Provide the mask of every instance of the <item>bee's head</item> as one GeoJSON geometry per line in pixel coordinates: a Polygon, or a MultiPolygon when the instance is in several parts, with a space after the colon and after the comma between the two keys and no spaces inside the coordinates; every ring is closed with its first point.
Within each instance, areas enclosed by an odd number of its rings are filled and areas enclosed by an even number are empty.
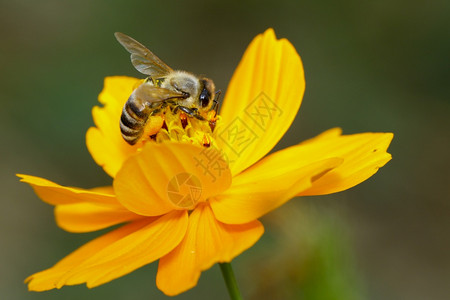
{"type": "Polygon", "coordinates": [[[204,77],[200,80],[202,85],[201,87],[201,91],[199,97],[199,104],[202,110],[209,110],[212,106],[215,94],[215,86],[212,80],[204,77]]]}

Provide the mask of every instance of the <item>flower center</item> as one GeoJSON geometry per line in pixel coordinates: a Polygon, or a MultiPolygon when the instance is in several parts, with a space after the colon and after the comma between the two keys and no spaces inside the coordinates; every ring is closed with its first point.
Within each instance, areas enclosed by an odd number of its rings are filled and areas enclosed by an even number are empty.
{"type": "Polygon", "coordinates": [[[213,144],[215,144],[214,133],[216,125],[220,118],[215,111],[210,111],[203,116],[205,120],[200,120],[194,117],[188,115],[179,109],[175,113],[171,107],[167,107],[155,116],[150,117],[144,130],[144,134],[140,141],[142,145],[147,142],[154,142],[161,143],[171,141],[183,142],[202,146],[203,147],[209,147],[213,144]]]}

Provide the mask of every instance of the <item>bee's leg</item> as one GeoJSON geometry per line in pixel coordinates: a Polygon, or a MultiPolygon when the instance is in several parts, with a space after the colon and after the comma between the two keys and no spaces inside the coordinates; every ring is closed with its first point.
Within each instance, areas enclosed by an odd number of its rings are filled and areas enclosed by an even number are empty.
{"type": "Polygon", "coordinates": [[[161,109],[161,110],[166,108],[168,105],[168,103],[167,102],[163,102],[160,106],[159,108],[161,109]]]}
{"type": "Polygon", "coordinates": [[[153,110],[150,115],[151,116],[158,114],[161,112],[161,108],[157,108],[153,110]]]}
{"type": "Polygon", "coordinates": [[[144,83],[149,82],[151,82],[153,86],[156,86],[156,80],[151,76],[147,76],[149,77],[145,78],[144,83]]]}
{"type": "Polygon", "coordinates": [[[199,120],[203,121],[207,120],[205,118],[198,114],[195,114],[194,117],[199,120]]]}
{"type": "Polygon", "coordinates": [[[167,105],[168,104],[164,102],[156,106],[151,106],[154,107],[154,108],[151,113],[150,116],[152,116],[160,113],[167,105]]]}
{"type": "Polygon", "coordinates": [[[194,117],[200,120],[205,120],[202,116],[198,114],[198,109],[194,108],[190,108],[182,106],[178,106],[174,109],[177,111],[178,109],[189,115],[190,117],[194,117]]]}
{"type": "Polygon", "coordinates": [[[169,106],[172,112],[175,113],[176,113],[178,109],[177,110],[178,105],[175,101],[171,100],[168,100],[164,101],[164,103],[165,107],[169,106]]]}

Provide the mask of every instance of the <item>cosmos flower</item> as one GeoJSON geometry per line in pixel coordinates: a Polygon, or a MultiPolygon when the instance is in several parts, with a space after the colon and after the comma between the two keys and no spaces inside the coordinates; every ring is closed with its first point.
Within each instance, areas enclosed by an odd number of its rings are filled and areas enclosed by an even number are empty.
{"type": "Polygon", "coordinates": [[[159,260],[156,284],[166,295],[176,295],[195,286],[202,271],[219,262],[228,262],[255,244],[264,232],[264,227],[258,219],[296,196],[331,194],[348,189],[369,178],[392,158],[386,151],[393,136],[391,133],[370,133],[342,135],[340,129],[332,129],[299,144],[268,155],[293,122],[301,103],[305,87],[302,62],[294,47],[285,39],[277,40],[273,30],[269,29],[255,38],[248,47],[229,84],[219,116],[211,114],[206,121],[188,118],[182,113],[174,113],[167,109],[164,115],[152,117],[146,127],[145,138],[134,146],[130,146],[120,137],[119,122],[122,108],[131,93],[143,80],[127,77],[108,77],[99,98],[104,107],[94,107],[93,114],[96,127],[89,128],[86,138],[88,148],[94,159],[113,179],[113,186],[87,189],[62,186],[42,178],[26,175],[19,175],[22,181],[30,184],[41,199],[55,207],[55,216],[58,226],[70,232],[91,232],[119,224],[123,225],[89,242],[64,258],[51,268],[31,275],[26,281],[30,290],[41,291],[84,283],[89,287],[95,287],[127,274],[140,267],[159,260]]]}

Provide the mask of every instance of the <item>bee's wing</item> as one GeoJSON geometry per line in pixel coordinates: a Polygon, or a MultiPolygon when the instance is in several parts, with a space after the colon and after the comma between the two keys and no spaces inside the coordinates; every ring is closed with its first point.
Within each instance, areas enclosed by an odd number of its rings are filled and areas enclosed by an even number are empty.
{"type": "Polygon", "coordinates": [[[172,91],[168,89],[157,87],[147,84],[141,84],[134,92],[135,99],[143,107],[151,103],[160,102],[171,99],[176,98],[186,98],[183,94],[178,92],[172,91]]]}
{"type": "Polygon", "coordinates": [[[137,70],[142,73],[154,77],[161,77],[171,72],[173,70],[161,60],[143,45],[137,41],[130,37],[120,32],[116,32],[115,36],[118,41],[131,55],[131,59],[132,63],[137,70]]]}

